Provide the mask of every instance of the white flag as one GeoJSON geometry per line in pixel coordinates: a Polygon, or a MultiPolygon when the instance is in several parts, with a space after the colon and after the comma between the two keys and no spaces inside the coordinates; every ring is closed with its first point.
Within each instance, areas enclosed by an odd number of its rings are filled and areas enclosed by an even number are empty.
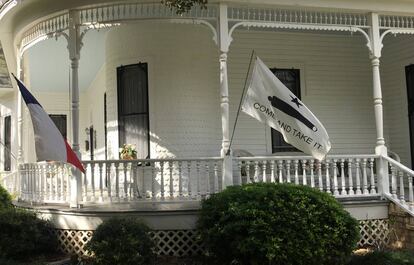
{"type": "Polygon", "coordinates": [[[303,152],[311,155],[319,160],[323,160],[331,148],[329,137],[325,129],[318,119],[313,114],[268,68],[259,58],[257,58],[254,67],[248,89],[242,105],[242,111],[251,116],[277,130],[283,135],[285,141],[303,152]]]}

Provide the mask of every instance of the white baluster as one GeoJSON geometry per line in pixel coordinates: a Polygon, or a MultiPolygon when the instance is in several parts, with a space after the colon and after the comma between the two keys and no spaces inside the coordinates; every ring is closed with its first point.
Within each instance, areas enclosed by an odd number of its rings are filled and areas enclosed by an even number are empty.
{"type": "Polygon", "coordinates": [[[267,161],[265,160],[263,161],[262,174],[262,182],[267,182],[266,167],[267,169],[267,161]]]}
{"type": "Polygon", "coordinates": [[[347,195],[345,179],[345,173],[344,169],[345,165],[345,159],[341,159],[340,163],[341,171],[341,195],[347,195]]]}
{"type": "Polygon", "coordinates": [[[156,191],[155,187],[156,183],[156,166],[155,162],[153,162],[149,165],[151,165],[151,197],[153,200],[156,199],[156,191]]]}
{"type": "Polygon", "coordinates": [[[98,200],[99,202],[103,202],[103,164],[101,163],[98,164],[99,170],[99,196],[98,200]]]}
{"type": "Polygon", "coordinates": [[[370,193],[372,194],[376,194],[375,180],[374,175],[374,160],[372,157],[370,160],[369,166],[370,164],[370,180],[371,188],[370,193]]]}
{"type": "Polygon", "coordinates": [[[404,205],[406,201],[405,200],[404,180],[404,174],[401,170],[399,173],[400,181],[400,194],[399,198],[401,203],[404,205]]]}
{"type": "Polygon", "coordinates": [[[129,188],[130,200],[136,200],[141,197],[139,189],[138,176],[138,163],[136,162],[131,162],[130,167],[130,186],[129,188]]]}
{"type": "Polygon", "coordinates": [[[337,160],[335,159],[333,159],[333,180],[334,196],[339,195],[338,187],[337,170],[337,160]]]}
{"type": "Polygon", "coordinates": [[[294,168],[295,180],[295,184],[298,185],[299,185],[299,181],[298,168],[299,160],[294,160],[294,168]]]}
{"type": "Polygon", "coordinates": [[[210,194],[210,174],[209,161],[205,161],[205,165],[206,177],[206,195],[209,196],[210,194]]]}
{"type": "Polygon", "coordinates": [[[367,159],[364,158],[362,161],[363,177],[363,194],[369,194],[367,183],[367,159]]]}
{"type": "Polygon", "coordinates": [[[120,190],[119,183],[119,163],[117,162],[114,163],[115,169],[115,197],[117,202],[121,201],[120,200],[120,192],[119,188],[120,190]]]}
{"type": "Polygon", "coordinates": [[[187,161],[187,165],[188,177],[188,195],[191,199],[192,195],[192,189],[191,174],[191,161],[187,161]]]}
{"type": "Polygon", "coordinates": [[[164,182],[164,162],[162,161],[160,161],[160,178],[161,176],[160,182],[160,186],[161,200],[164,200],[165,196],[165,192],[164,187],[165,183],[164,182]]]}
{"type": "MultiPolygon", "coordinates": [[[[59,163],[55,163],[54,166],[54,172],[55,192],[55,201],[58,201],[59,199],[59,190],[60,192],[59,185],[59,169],[61,164],[59,163]]],[[[36,182],[38,181],[36,180],[35,180],[36,182]]]]}
{"type": "Polygon", "coordinates": [[[112,178],[111,180],[112,174],[111,175],[112,169],[112,163],[107,163],[106,166],[106,170],[105,174],[107,183],[107,187],[108,197],[111,202],[112,202],[112,195],[113,197],[112,190],[112,178]]]}
{"type": "Polygon", "coordinates": [[[250,161],[246,161],[246,177],[247,175],[246,183],[251,183],[250,172],[250,161]]]}
{"type": "Polygon", "coordinates": [[[391,168],[391,189],[392,197],[396,199],[398,198],[397,195],[397,182],[396,173],[396,169],[394,165],[390,164],[391,168]]]}
{"type": "Polygon", "coordinates": [[[197,196],[198,197],[202,196],[201,195],[200,184],[200,177],[201,179],[200,170],[200,162],[198,161],[196,161],[196,176],[197,176],[196,180],[197,196]]]}
{"type": "Polygon", "coordinates": [[[349,190],[349,195],[354,195],[353,179],[352,172],[352,163],[353,159],[351,158],[349,158],[348,161],[348,174],[349,190]]]}
{"type": "Polygon", "coordinates": [[[92,187],[91,201],[95,202],[95,194],[96,196],[95,191],[95,163],[91,162],[90,166],[91,168],[91,189],[92,187]]]}
{"type": "Polygon", "coordinates": [[[237,171],[239,178],[239,184],[241,185],[243,184],[242,175],[242,167],[243,165],[241,160],[239,160],[238,163],[238,173],[237,171]]]}
{"type": "Polygon", "coordinates": [[[171,161],[168,162],[169,168],[169,194],[171,199],[173,199],[174,195],[173,176],[173,162],[171,161]]]}
{"type": "Polygon", "coordinates": [[[49,177],[49,199],[51,202],[54,198],[53,180],[53,166],[50,164],[48,164],[47,168],[48,172],[47,176],[49,177]]]}
{"type": "MultiPolygon", "coordinates": [[[[62,164],[60,167],[60,200],[61,202],[65,201],[65,192],[64,188],[65,182],[65,174],[66,176],[65,168],[65,164],[62,164]]],[[[40,175],[39,176],[40,178],[40,175]]]]}
{"type": "Polygon", "coordinates": [[[326,192],[329,194],[333,193],[331,192],[330,177],[329,170],[330,164],[330,160],[328,159],[326,159],[326,192]]]}
{"type": "Polygon", "coordinates": [[[290,183],[291,181],[291,177],[290,173],[291,165],[290,167],[291,161],[292,160],[286,160],[286,164],[287,178],[287,183],[290,183]]]}
{"type": "Polygon", "coordinates": [[[254,163],[254,182],[258,182],[259,180],[259,163],[260,162],[256,161],[254,163]]]}
{"type": "Polygon", "coordinates": [[[278,166],[278,172],[279,170],[278,177],[278,181],[279,183],[283,183],[283,160],[277,160],[278,166]]]}
{"type": "Polygon", "coordinates": [[[310,171],[311,183],[311,187],[313,188],[315,187],[314,172],[314,161],[312,158],[310,161],[310,171]]]}
{"type": "Polygon", "coordinates": [[[319,188],[320,191],[323,191],[323,185],[322,168],[322,164],[320,160],[318,160],[317,163],[318,180],[319,188]]]}
{"type": "Polygon", "coordinates": [[[179,197],[182,198],[183,196],[183,192],[182,175],[182,161],[179,161],[178,164],[178,172],[179,180],[178,178],[179,184],[179,197]]]}
{"type": "Polygon", "coordinates": [[[361,189],[360,172],[360,160],[361,159],[357,158],[355,163],[356,175],[356,193],[357,195],[361,195],[362,193],[361,189]]]}
{"type": "Polygon", "coordinates": [[[128,183],[129,183],[128,179],[128,175],[129,163],[125,162],[121,165],[123,165],[123,173],[124,177],[123,190],[123,199],[124,201],[128,201],[129,196],[128,191],[128,183]]]}
{"type": "Polygon", "coordinates": [[[305,187],[307,184],[306,168],[307,161],[308,160],[302,160],[301,163],[302,161],[301,165],[302,164],[302,183],[305,187]]]}
{"type": "Polygon", "coordinates": [[[41,174],[40,179],[41,177],[41,181],[42,187],[41,185],[42,193],[42,201],[47,200],[48,196],[47,182],[47,178],[46,177],[47,173],[46,165],[41,165],[41,174]]]}
{"type": "Polygon", "coordinates": [[[218,166],[217,162],[214,162],[214,190],[216,194],[219,190],[219,186],[218,184],[219,180],[218,171],[218,166]]]}
{"type": "Polygon", "coordinates": [[[83,177],[83,187],[82,185],[83,190],[83,194],[82,201],[85,202],[87,201],[88,195],[88,174],[89,176],[88,171],[89,171],[87,167],[86,170],[85,174],[81,174],[82,177],[81,178],[83,177]]]}
{"type": "Polygon", "coordinates": [[[270,162],[270,182],[273,183],[275,182],[275,162],[276,161],[272,160],[270,162]]]}

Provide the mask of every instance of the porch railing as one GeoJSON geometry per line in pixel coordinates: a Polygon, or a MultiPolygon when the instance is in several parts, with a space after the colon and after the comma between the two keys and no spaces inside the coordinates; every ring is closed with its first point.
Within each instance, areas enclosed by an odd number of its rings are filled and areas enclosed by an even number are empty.
{"type": "MultiPolygon", "coordinates": [[[[373,155],[331,155],[321,162],[307,156],[233,157],[233,174],[234,184],[265,181],[266,182],[293,183],[310,186],[331,194],[338,198],[363,197],[385,197],[399,205],[414,216],[414,196],[413,185],[414,171],[388,157],[373,155]],[[377,172],[378,166],[385,162],[384,176],[377,172]]],[[[79,203],[112,203],[151,200],[198,200],[223,189],[223,159],[219,157],[204,158],[121,160],[105,160],[83,161],[86,171],[79,181],[81,188],[79,203]]],[[[29,163],[20,165],[18,174],[5,176],[1,179],[8,189],[15,192],[22,201],[40,203],[68,203],[72,201],[70,197],[72,171],[69,165],[57,162],[29,163]]]]}
{"type": "Polygon", "coordinates": [[[239,183],[246,183],[259,181],[285,183],[292,183],[310,186],[325,192],[332,194],[336,197],[363,196],[378,196],[378,189],[375,163],[376,155],[332,155],[321,161],[316,160],[309,156],[246,157],[239,157],[234,159],[237,169],[236,175],[239,183]]]}
{"type": "Polygon", "coordinates": [[[41,162],[37,163],[28,163],[19,165],[20,185],[20,199],[27,202],[52,203],[60,203],[69,201],[69,194],[70,186],[69,182],[71,173],[71,166],[68,165],[62,162],[41,162]]]}
{"type": "Polygon", "coordinates": [[[405,166],[389,157],[382,157],[389,163],[390,175],[390,183],[391,181],[390,193],[386,193],[385,196],[389,199],[414,216],[414,194],[413,187],[414,171],[405,166]]]}
{"type": "Polygon", "coordinates": [[[165,200],[168,199],[195,199],[205,197],[222,189],[222,158],[212,157],[214,158],[154,159],[130,160],[105,160],[83,161],[87,172],[83,175],[82,182],[83,202],[97,202],[109,201],[113,202],[155,199],[165,200]]]}
{"type": "MultiPolygon", "coordinates": [[[[176,199],[180,200],[199,199],[222,190],[222,158],[211,158],[159,159],[127,160],[105,160],[83,161],[87,173],[81,176],[81,203],[89,203],[120,202],[146,200],[167,200],[176,199]]],[[[20,166],[21,191],[20,200],[37,203],[70,203],[70,181],[72,173],[71,166],[63,163],[50,162],[48,163],[28,163],[20,166]]]]}

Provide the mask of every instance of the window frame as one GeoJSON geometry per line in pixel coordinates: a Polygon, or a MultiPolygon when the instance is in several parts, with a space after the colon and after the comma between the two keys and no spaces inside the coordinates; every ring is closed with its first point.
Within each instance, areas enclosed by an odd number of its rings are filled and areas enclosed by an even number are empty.
{"type": "Polygon", "coordinates": [[[135,66],[145,65],[146,69],[146,80],[147,78],[146,93],[146,111],[142,112],[124,114],[123,117],[142,115],[146,115],[147,129],[147,157],[143,159],[148,159],[151,157],[150,138],[151,127],[150,126],[150,96],[149,73],[149,62],[141,62],[137,63],[118,66],[116,75],[117,79],[117,108],[118,114],[117,112],[118,128],[118,143],[120,147],[123,143],[123,134],[121,129],[122,125],[120,121],[122,109],[122,101],[121,80],[121,75],[123,70],[128,68],[137,67],[135,66]]]}
{"type": "MultiPolygon", "coordinates": [[[[273,66],[268,68],[271,69],[294,69],[299,70],[300,86],[300,94],[302,99],[307,96],[306,73],[306,66],[304,62],[296,61],[297,62],[287,61],[266,60],[268,61],[268,65],[272,65],[273,66]]],[[[266,129],[265,131],[266,147],[266,153],[270,155],[272,155],[272,138],[271,127],[267,125],[265,125],[266,129]]],[[[295,151],[285,151],[287,152],[295,152],[295,151]]],[[[296,152],[300,152],[301,151],[297,151],[296,152]]]]}

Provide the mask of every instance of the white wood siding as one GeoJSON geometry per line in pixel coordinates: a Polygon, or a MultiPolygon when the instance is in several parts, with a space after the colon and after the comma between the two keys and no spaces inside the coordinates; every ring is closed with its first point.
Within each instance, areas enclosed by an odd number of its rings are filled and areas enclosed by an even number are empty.
{"type": "Polygon", "coordinates": [[[106,43],[106,77],[108,108],[108,145],[110,156],[118,158],[117,107],[117,83],[116,68],[122,65],[135,64],[139,62],[148,62],[149,99],[151,142],[151,158],[172,156],[187,157],[214,155],[219,155],[221,134],[220,121],[218,80],[218,54],[213,42],[211,32],[203,26],[148,23],[138,23],[111,29],[108,33],[106,43]]]}
{"type": "MultiPolygon", "coordinates": [[[[326,128],[331,139],[332,145],[331,153],[373,153],[375,144],[375,125],[372,98],[372,84],[371,69],[368,57],[368,51],[361,36],[355,35],[322,34],[318,33],[237,31],[230,48],[229,65],[232,125],[239,102],[248,66],[251,50],[255,49],[256,53],[269,67],[288,68],[299,68],[305,80],[302,81],[302,100],[320,120],[326,128]]],[[[242,113],[236,130],[234,148],[239,149],[244,149],[254,154],[270,154],[270,129],[242,113]]]]}

